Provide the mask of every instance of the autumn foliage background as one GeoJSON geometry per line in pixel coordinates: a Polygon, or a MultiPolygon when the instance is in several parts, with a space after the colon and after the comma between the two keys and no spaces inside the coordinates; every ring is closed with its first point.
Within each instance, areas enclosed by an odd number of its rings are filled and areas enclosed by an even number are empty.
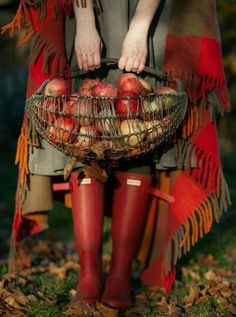
{"type": "MultiPolygon", "coordinates": [[[[25,273],[32,276],[29,287],[25,288],[27,280],[21,284],[14,282],[6,285],[4,278],[6,271],[6,260],[8,255],[14,206],[14,198],[17,176],[17,168],[14,164],[14,159],[17,139],[20,131],[24,107],[24,102],[27,79],[29,46],[16,47],[18,34],[11,38],[0,36],[0,275],[3,279],[4,283],[0,281],[0,313],[8,309],[9,316],[62,316],[60,312],[68,303],[68,297],[76,282],[76,278],[72,273],[78,269],[73,251],[73,241],[72,222],[70,210],[57,203],[50,216],[51,224],[50,230],[44,233],[35,242],[27,242],[31,252],[38,255],[36,260],[29,259],[30,263],[35,265],[35,272],[29,271],[25,273]],[[11,294],[15,294],[16,290],[23,290],[25,294],[35,296],[39,305],[25,299],[19,306],[18,310],[2,299],[1,289],[6,289],[11,294]],[[45,253],[46,258],[56,263],[51,271],[48,264],[43,265],[41,261],[45,261],[45,253]],[[40,299],[40,294],[28,294],[36,287],[41,289],[44,300],[40,299]],[[57,280],[44,275],[46,271],[55,275],[57,280]],[[41,277],[35,277],[36,266],[41,277]],[[66,283],[60,284],[67,276],[66,283]],[[72,275],[66,276],[69,271],[72,275]],[[11,309],[16,309],[13,314],[11,309]]],[[[219,141],[224,171],[231,191],[232,206],[219,225],[215,224],[212,231],[197,244],[190,253],[181,260],[179,271],[179,279],[171,296],[167,298],[161,293],[150,290],[143,290],[141,285],[137,285],[136,296],[136,311],[130,312],[128,316],[229,316],[236,315],[236,170],[236,46],[236,29],[235,25],[236,9],[236,0],[217,0],[218,12],[222,41],[222,49],[231,100],[231,112],[218,119],[219,131],[219,141]]],[[[0,26],[9,22],[15,14],[18,1],[0,0],[0,26]]],[[[86,316],[117,316],[116,312],[104,312],[102,306],[93,311],[86,316]]],[[[105,233],[107,257],[103,260],[109,264],[109,238],[105,227],[105,233]]]]}

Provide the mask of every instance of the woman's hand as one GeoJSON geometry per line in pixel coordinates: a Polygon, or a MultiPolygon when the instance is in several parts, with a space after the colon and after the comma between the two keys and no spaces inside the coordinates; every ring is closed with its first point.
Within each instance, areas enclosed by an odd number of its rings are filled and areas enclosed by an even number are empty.
{"type": "Polygon", "coordinates": [[[90,28],[86,27],[86,28],[81,25],[77,28],[75,39],[75,49],[78,65],[78,66],[81,70],[83,69],[87,71],[88,70],[93,70],[101,67],[101,56],[102,42],[100,37],[96,29],[96,28],[90,26],[90,28]]]}
{"type": "Polygon", "coordinates": [[[122,48],[122,53],[118,65],[121,70],[130,71],[140,73],[144,69],[146,61],[148,49],[147,48],[148,33],[150,25],[158,7],[161,0],[139,0],[133,17],[130,24],[128,32],[124,40],[122,48]]]}
{"type": "Polygon", "coordinates": [[[93,70],[99,68],[101,65],[101,58],[102,42],[100,37],[97,31],[95,23],[95,19],[93,9],[93,0],[87,0],[87,8],[80,7],[82,6],[77,7],[76,1],[74,1],[74,10],[76,21],[76,33],[74,46],[78,64],[78,67],[82,70],[93,70]]]}
{"type": "Polygon", "coordinates": [[[130,71],[139,73],[144,69],[146,61],[147,55],[147,34],[145,30],[134,28],[135,29],[130,29],[127,34],[123,43],[122,52],[121,56],[118,63],[118,67],[122,70],[130,71]]]}

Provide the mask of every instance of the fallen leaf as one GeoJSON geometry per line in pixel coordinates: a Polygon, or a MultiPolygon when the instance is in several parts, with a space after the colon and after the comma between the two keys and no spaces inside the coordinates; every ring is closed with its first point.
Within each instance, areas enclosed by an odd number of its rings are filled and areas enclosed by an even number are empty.
{"type": "Polygon", "coordinates": [[[117,317],[118,315],[118,311],[117,309],[113,309],[104,305],[101,303],[97,303],[96,306],[97,310],[100,312],[103,317],[117,317]]]}
{"type": "Polygon", "coordinates": [[[230,284],[228,281],[221,281],[223,282],[219,282],[218,284],[215,284],[208,289],[208,292],[211,294],[221,291],[230,289],[229,288],[230,284]]]}
{"type": "Polygon", "coordinates": [[[52,266],[49,268],[49,272],[54,275],[55,275],[60,279],[65,280],[66,278],[66,273],[67,271],[65,267],[62,267],[52,266]]]}
{"type": "Polygon", "coordinates": [[[199,297],[200,293],[200,289],[199,286],[198,286],[194,284],[191,285],[190,286],[189,291],[189,295],[185,296],[183,300],[183,301],[185,305],[185,307],[188,307],[193,305],[199,297]]]}
{"type": "Polygon", "coordinates": [[[217,296],[216,300],[219,305],[224,309],[227,309],[229,305],[228,301],[224,298],[221,296],[217,296]]]}
{"type": "Polygon", "coordinates": [[[21,309],[20,305],[19,305],[15,299],[16,298],[14,298],[11,296],[10,296],[6,298],[5,301],[6,303],[14,308],[18,309],[19,310],[21,309]]]}
{"type": "Polygon", "coordinates": [[[231,304],[230,304],[228,308],[228,313],[229,311],[232,315],[236,316],[236,306],[231,304]]]}
{"type": "Polygon", "coordinates": [[[105,170],[100,167],[97,162],[92,161],[89,165],[87,164],[84,165],[83,171],[85,175],[85,176],[90,177],[95,177],[98,181],[102,182],[106,182],[108,180],[108,176],[105,170]]]}
{"type": "Polygon", "coordinates": [[[204,275],[204,278],[208,281],[214,281],[216,282],[219,277],[217,277],[217,275],[211,270],[207,271],[204,275]]]}
{"type": "Polygon", "coordinates": [[[74,166],[77,161],[78,160],[74,157],[71,157],[73,158],[69,161],[70,162],[66,164],[63,172],[65,182],[68,179],[72,171],[74,166]]]}
{"type": "Polygon", "coordinates": [[[104,152],[106,149],[106,147],[103,142],[98,142],[96,143],[90,147],[90,150],[96,154],[97,156],[97,158],[102,159],[104,159],[104,152]]]}
{"type": "Polygon", "coordinates": [[[149,316],[151,312],[151,309],[150,302],[145,302],[137,304],[135,301],[135,305],[133,307],[129,308],[125,311],[125,316],[129,317],[130,316],[149,316]]]}
{"type": "Polygon", "coordinates": [[[229,289],[222,289],[224,290],[220,290],[220,294],[225,298],[230,298],[232,295],[232,291],[229,289]]]}
{"type": "Polygon", "coordinates": [[[66,316],[75,317],[102,317],[102,315],[91,306],[82,301],[78,300],[76,300],[70,304],[66,312],[65,313],[66,316]]]}
{"type": "Polygon", "coordinates": [[[6,298],[12,295],[12,293],[7,290],[8,289],[3,288],[1,289],[0,290],[0,298],[5,301],[6,298]]]}
{"type": "Polygon", "coordinates": [[[24,294],[22,291],[18,290],[13,294],[14,299],[19,303],[19,304],[24,306],[28,304],[29,300],[24,294]]]}
{"type": "Polygon", "coordinates": [[[181,270],[183,275],[185,276],[189,276],[193,279],[198,281],[202,278],[200,278],[200,274],[199,273],[192,270],[188,268],[184,267],[183,266],[181,270]]]}

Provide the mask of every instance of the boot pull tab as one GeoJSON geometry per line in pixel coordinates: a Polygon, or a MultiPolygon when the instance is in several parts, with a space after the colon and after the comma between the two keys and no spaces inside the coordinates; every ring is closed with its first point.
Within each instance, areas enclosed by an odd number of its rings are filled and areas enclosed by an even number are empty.
{"type": "Polygon", "coordinates": [[[158,198],[162,199],[167,202],[170,203],[176,202],[175,201],[175,200],[173,196],[168,194],[153,187],[151,187],[148,189],[148,193],[158,198]]]}

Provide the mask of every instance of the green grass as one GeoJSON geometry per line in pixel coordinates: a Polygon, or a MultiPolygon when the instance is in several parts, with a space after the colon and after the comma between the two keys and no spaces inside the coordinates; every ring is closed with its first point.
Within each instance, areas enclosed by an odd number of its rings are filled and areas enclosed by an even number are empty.
{"type": "Polygon", "coordinates": [[[228,312],[223,310],[222,309],[218,303],[217,304],[216,298],[212,297],[210,299],[199,304],[197,304],[192,307],[186,312],[182,314],[182,317],[220,317],[218,316],[225,317],[229,317],[232,315],[228,312]]]}

